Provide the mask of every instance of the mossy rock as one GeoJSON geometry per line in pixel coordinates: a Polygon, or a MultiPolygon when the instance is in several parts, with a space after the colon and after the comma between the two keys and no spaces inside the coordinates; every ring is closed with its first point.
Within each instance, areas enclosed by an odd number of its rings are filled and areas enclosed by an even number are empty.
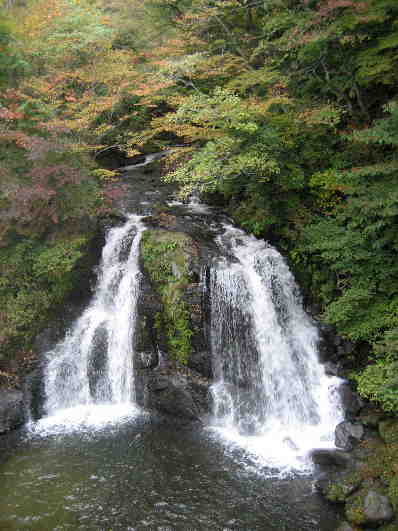
{"type": "Polygon", "coordinates": [[[193,333],[190,321],[190,314],[188,306],[184,299],[184,295],[187,288],[193,281],[193,271],[192,266],[198,255],[195,243],[189,236],[183,233],[158,229],[148,229],[143,235],[141,242],[141,256],[144,269],[148,275],[151,283],[161,300],[163,308],[162,312],[158,312],[156,316],[156,328],[162,329],[166,336],[169,353],[174,360],[185,365],[191,352],[191,338],[193,333]]]}
{"type": "Polygon", "coordinates": [[[398,443],[398,419],[387,419],[389,420],[384,420],[379,423],[379,432],[381,437],[385,442],[389,444],[394,443],[398,443]]]}
{"type": "Polygon", "coordinates": [[[347,499],[345,510],[345,514],[348,521],[356,525],[375,527],[387,523],[392,520],[394,514],[389,499],[384,492],[370,483],[347,499]]]}
{"type": "Polygon", "coordinates": [[[362,482],[362,479],[360,475],[355,473],[353,473],[346,476],[331,481],[328,485],[324,491],[324,495],[329,501],[337,503],[344,503],[349,496],[358,489],[362,482]]]}

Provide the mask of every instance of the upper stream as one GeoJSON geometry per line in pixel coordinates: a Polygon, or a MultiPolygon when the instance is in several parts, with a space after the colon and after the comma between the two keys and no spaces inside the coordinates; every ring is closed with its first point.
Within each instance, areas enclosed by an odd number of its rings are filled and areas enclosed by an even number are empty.
{"type": "Polygon", "coordinates": [[[276,249],[232,226],[225,218],[203,222],[210,210],[196,202],[187,206],[175,204],[175,215],[198,231],[203,230],[210,234],[212,253],[201,280],[204,295],[210,303],[207,330],[213,365],[213,410],[203,425],[176,428],[137,406],[133,364],[136,328],[139,321],[138,302],[142,281],[139,256],[140,240],[146,228],[143,216],[151,214],[151,205],[160,192],[149,187],[142,193],[133,185],[146,177],[137,171],[123,207],[127,221],[108,231],[93,298],[57,344],[45,355],[45,416],[23,430],[3,438],[2,481],[0,485],[0,529],[58,530],[71,529],[100,530],[209,530],[332,531],[337,519],[313,489],[312,467],[308,454],[312,448],[333,447],[333,430],[342,417],[337,391],[340,380],[326,376],[317,354],[318,334],[315,326],[303,310],[299,291],[286,263],[276,249]]]}

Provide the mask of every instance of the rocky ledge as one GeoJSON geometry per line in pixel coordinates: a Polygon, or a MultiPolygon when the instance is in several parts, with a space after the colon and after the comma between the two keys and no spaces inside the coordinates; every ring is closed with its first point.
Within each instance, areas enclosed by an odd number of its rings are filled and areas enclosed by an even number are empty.
{"type": "MultiPolygon", "coordinates": [[[[320,477],[317,482],[317,487],[321,494],[330,502],[341,506],[345,519],[336,531],[356,531],[369,528],[387,531],[398,531],[398,419],[388,418],[386,414],[374,407],[364,403],[358,399],[357,405],[361,404],[360,409],[355,416],[348,408],[348,418],[337,426],[335,434],[335,443],[338,450],[314,450],[312,454],[313,461],[320,468],[320,477]]],[[[348,390],[343,387],[343,397],[348,395],[348,390]]]]}

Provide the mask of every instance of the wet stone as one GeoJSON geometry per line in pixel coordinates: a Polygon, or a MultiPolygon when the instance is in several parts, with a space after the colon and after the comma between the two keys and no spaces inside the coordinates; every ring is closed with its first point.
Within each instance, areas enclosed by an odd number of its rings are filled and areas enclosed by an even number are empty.
{"type": "Polygon", "coordinates": [[[4,389],[0,391],[0,433],[4,433],[13,429],[23,424],[25,420],[25,411],[23,393],[17,390],[8,390],[4,389]]]}
{"type": "Polygon", "coordinates": [[[356,444],[363,438],[364,434],[364,428],[361,424],[344,421],[337,426],[335,432],[335,443],[337,447],[349,450],[353,449],[356,444]]]}

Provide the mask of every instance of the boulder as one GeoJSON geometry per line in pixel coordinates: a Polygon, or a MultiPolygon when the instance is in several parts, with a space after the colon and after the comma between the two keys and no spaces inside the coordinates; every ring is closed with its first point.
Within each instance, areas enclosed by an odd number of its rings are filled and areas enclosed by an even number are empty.
{"type": "Polygon", "coordinates": [[[365,525],[370,525],[374,524],[378,525],[390,521],[393,517],[393,510],[390,502],[387,496],[385,496],[375,491],[371,490],[366,496],[364,501],[364,505],[365,525]]]}
{"type": "Polygon", "coordinates": [[[387,496],[372,488],[368,489],[363,489],[349,498],[346,505],[346,516],[349,521],[355,524],[367,527],[377,527],[391,521],[394,516],[393,509],[387,496]]]}
{"type": "Polygon", "coordinates": [[[209,383],[189,369],[177,371],[179,372],[166,370],[148,371],[145,393],[145,406],[160,413],[173,417],[177,420],[184,423],[195,421],[200,421],[200,419],[209,413],[211,396],[209,390],[209,383]]]}
{"type": "Polygon", "coordinates": [[[335,434],[335,443],[337,447],[347,450],[352,450],[357,443],[363,438],[364,434],[364,428],[362,424],[349,422],[350,421],[344,421],[336,427],[335,434]]]}
{"type": "Polygon", "coordinates": [[[0,391],[0,433],[4,433],[18,427],[25,422],[25,409],[23,395],[21,391],[4,389],[0,391]]]}

